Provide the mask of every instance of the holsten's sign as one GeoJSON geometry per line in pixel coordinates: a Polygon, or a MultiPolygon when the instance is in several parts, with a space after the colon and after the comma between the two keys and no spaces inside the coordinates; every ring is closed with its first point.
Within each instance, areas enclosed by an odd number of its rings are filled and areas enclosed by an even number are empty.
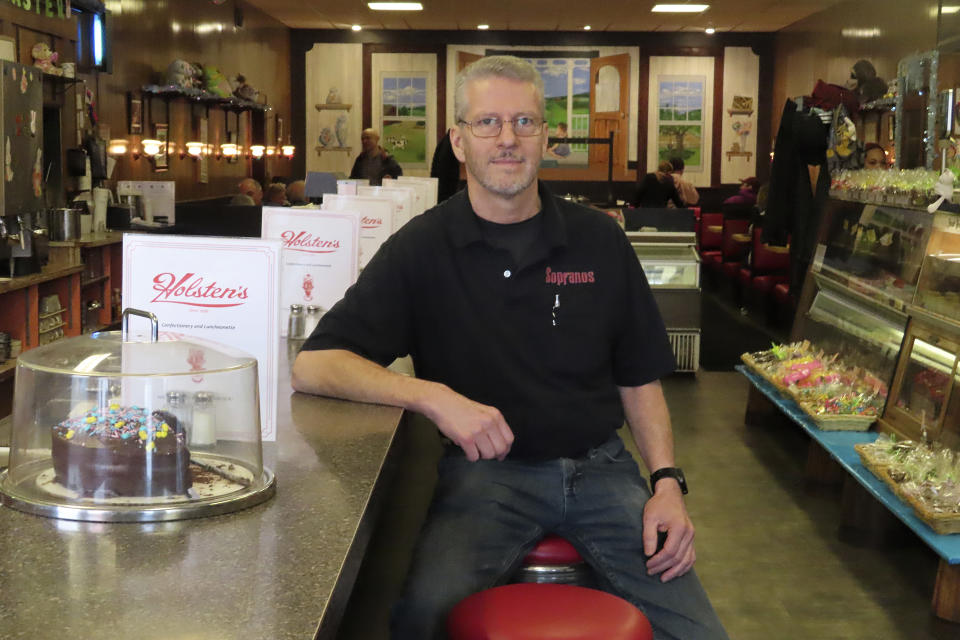
{"type": "Polygon", "coordinates": [[[39,15],[51,18],[70,19],[71,15],[70,6],[70,0],[6,0],[10,5],[39,15]]]}
{"type": "MultiPolygon", "coordinates": [[[[255,356],[258,362],[261,434],[264,440],[276,440],[278,354],[281,244],[280,240],[141,234],[124,234],[123,297],[124,306],[152,312],[158,317],[160,333],[204,339],[228,345],[255,356]]],[[[228,438],[233,425],[250,418],[237,413],[246,404],[230,402],[234,395],[243,391],[226,387],[210,377],[196,376],[179,391],[212,393],[216,401],[217,438],[228,438]]],[[[199,352],[191,362],[202,363],[203,354],[199,352]]],[[[134,332],[143,326],[134,324],[130,328],[134,332]]]]}
{"type": "Polygon", "coordinates": [[[305,208],[263,207],[261,232],[264,238],[278,238],[282,241],[280,299],[282,315],[280,330],[285,337],[287,325],[284,321],[291,306],[297,303],[305,308],[315,306],[325,311],[330,309],[356,280],[358,275],[361,222],[356,216],[344,212],[305,208]]]}

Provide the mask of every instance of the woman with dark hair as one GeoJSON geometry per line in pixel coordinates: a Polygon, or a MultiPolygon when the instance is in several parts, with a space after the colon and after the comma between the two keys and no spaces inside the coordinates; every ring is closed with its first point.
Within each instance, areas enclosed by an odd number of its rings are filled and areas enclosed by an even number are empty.
{"type": "Polygon", "coordinates": [[[678,193],[672,176],[673,166],[669,161],[664,161],[659,164],[656,172],[646,174],[640,183],[633,203],[635,207],[666,208],[668,201],[673,202],[676,207],[681,208],[685,206],[678,193]]]}
{"type": "Polygon", "coordinates": [[[867,143],[864,149],[864,169],[888,169],[887,155],[885,149],[880,145],[876,143],[867,143]]]}

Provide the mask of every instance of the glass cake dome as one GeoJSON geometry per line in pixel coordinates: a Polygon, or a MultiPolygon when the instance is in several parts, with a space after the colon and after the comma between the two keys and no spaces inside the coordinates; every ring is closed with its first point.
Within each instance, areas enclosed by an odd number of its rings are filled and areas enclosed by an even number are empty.
{"type": "Polygon", "coordinates": [[[262,463],[256,358],[232,348],[198,339],[159,334],[155,315],[130,309],[123,312],[123,332],[101,332],[59,341],[21,353],[17,361],[9,467],[0,477],[3,502],[17,509],[53,517],[98,521],[160,521],[219,514],[251,506],[272,497],[276,478],[262,463]],[[151,319],[151,334],[146,338],[130,338],[127,329],[131,314],[151,319]]]}

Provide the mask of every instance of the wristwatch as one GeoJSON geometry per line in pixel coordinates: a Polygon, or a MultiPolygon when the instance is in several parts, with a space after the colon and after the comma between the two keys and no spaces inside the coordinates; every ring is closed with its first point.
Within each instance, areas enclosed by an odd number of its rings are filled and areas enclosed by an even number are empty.
{"type": "Polygon", "coordinates": [[[658,481],[664,478],[672,478],[676,480],[681,488],[682,494],[687,495],[688,489],[683,471],[677,467],[664,467],[653,472],[650,477],[650,484],[651,490],[655,491],[655,487],[658,481]]]}

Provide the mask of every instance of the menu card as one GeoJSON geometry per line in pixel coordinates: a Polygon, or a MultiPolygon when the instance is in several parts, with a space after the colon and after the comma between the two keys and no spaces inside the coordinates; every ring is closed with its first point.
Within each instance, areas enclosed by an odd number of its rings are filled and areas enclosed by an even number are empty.
{"type": "Polygon", "coordinates": [[[388,197],[392,199],[394,203],[394,216],[393,220],[394,224],[393,231],[398,230],[410,220],[413,214],[414,203],[416,195],[414,189],[395,188],[375,186],[358,187],[358,195],[370,197],[388,197]]]}
{"type": "MultiPolygon", "coordinates": [[[[277,238],[282,241],[280,299],[281,317],[285,317],[292,304],[320,306],[325,312],[342,298],[345,292],[357,279],[359,263],[359,217],[346,212],[317,209],[294,209],[282,207],[262,207],[262,238],[277,238]]],[[[281,321],[281,336],[287,336],[287,324],[281,321]]]]}
{"type": "Polygon", "coordinates": [[[426,191],[426,199],[424,209],[432,208],[438,204],[438,178],[432,177],[410,176],[400,176],[396,179],[400,182],[417,183],[425,185],[426,191]]]}
{"type": "MultiPolygon", "coordinates": [[[[176,335],[193,336],[234,347],[257,358],[258,366],[261,434],[264,441],[276,440],[278,360],[281,240],[270,239],[173,236],[127,233],[123,241],[123,298],[125,306],[151,312],[158,317],[160,331],[176,335]]],[[[212,389],[216,396],[227,401],[217,403],[229,412],[229,396],[235,389],[212,389]]],[[[207,388],[197,388],[190,391],[212,391],[207,388]]],[[[210,384],[201,378],[198,385],[210,384]]]]}
{"type": "Polygon", "coordinates": [[[358,218],[360,228],[359,261],[360,269],[364,268],[379,248],[393,232],[395,228],[395,207],[393,198],[385,196],[358,196],[338,194],[328,194],[324,197],[323,210],[346,212],[358,218]]]}

